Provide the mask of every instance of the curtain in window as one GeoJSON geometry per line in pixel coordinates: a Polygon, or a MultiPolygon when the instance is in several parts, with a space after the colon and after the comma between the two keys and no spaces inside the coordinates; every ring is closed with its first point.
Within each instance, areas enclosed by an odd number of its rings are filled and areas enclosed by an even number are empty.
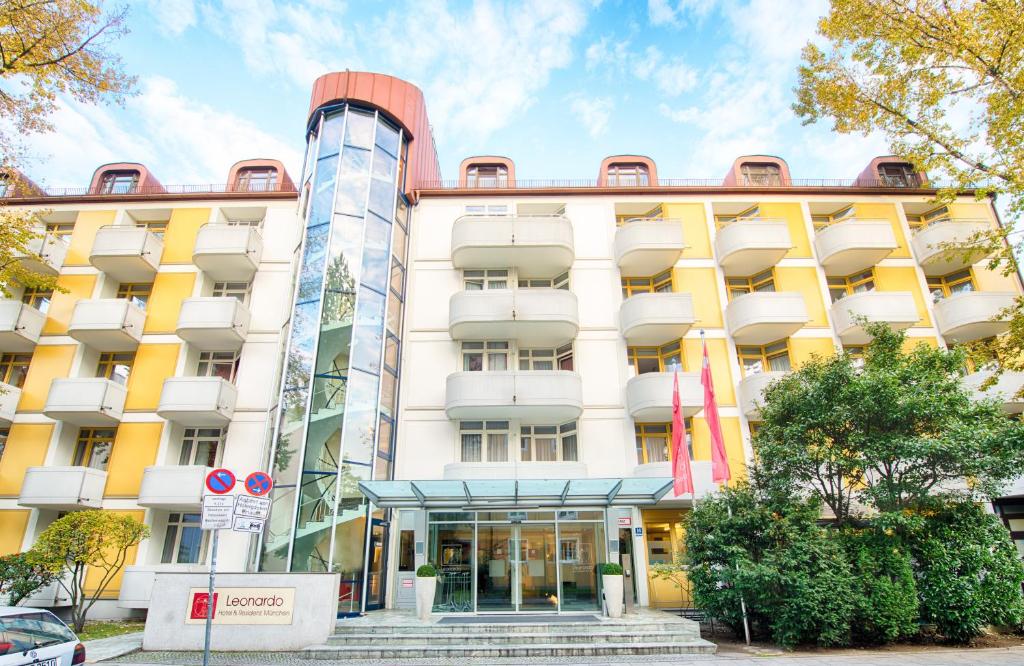
{"type": "Polygon", "coordinates": [[[462,462],[481,462],[482,446],[482,434],[462,434],[462,462]]]}

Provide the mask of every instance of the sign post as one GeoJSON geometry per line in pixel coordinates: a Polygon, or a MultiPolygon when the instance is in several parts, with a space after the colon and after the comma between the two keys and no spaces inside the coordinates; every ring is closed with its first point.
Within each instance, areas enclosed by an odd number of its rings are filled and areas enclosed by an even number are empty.
{"type": "Polygon", "coordinates": [[[207,488],[214,495],[204,495],[203,501],[201,529],[213,530],[208,589],[203,659],[203,666],[209,666],[213,614],[215,610],[215,578],[217,555],[220,529],[230,528],[236,498],[229,495],[236,482],[236,476],[228,469],[215,469],[207,475],[205,483],[207,488]]]}

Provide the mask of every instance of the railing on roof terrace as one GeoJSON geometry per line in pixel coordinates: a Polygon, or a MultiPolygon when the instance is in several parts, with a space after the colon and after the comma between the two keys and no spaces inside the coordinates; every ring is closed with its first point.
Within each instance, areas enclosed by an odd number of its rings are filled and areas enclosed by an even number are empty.
{"type": "Polygon", "coordinates": [[[0,198],[11,199],[33,199],[43,197],[63,198],[72,197],[120,197],[168,195],[209,194],[257,194],[279,192],[295,193],[297,191],[294,186],[279,183],[271,186],[259,184],[240,185],[236,184],[209,184],[113,187],[112,191],[92,191],[90,187],[49,187],[32,190],[20,188],[11,188],[9,192],[0,198]]]}
{"type": "Polygon", "coordinates": [[[575,189],[593,188],[625,190],[638,189],[690,188],[697,189],[719,188],[723,189],[822,188],[874,188],[897,189],[940,189],[954,185],[930,182],[921,185],[897,184],[891,179],[781,179],[773,183],[757,183],[724,185],[721,179],[671,179],[659,178],[656,184],[642,184],[638,183],[610,185],[599,185],[597,179],[567,179],[533,180],[516,179],[486,187],[465,185],[458,180],[419,181],[416,185],[417,190],[462,190],[575,189]]]}

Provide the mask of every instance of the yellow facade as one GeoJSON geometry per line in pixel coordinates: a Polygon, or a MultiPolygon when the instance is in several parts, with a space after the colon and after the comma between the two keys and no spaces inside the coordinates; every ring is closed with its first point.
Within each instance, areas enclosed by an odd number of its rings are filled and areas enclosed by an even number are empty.
{"type": "Polygon", "coordinates": [[[211,210],[207,208],[177,208],[172,211],[164,237],[164,247],[161,263],[166,264],[191,264],[196,237],[200,227],[209,221],[211,210]]]}
{"type": "Polygon", "coordinates": [[[137,348],[134,364],[128,379],[125,409],[133,411],[154,411],[158,406],[164,380],[174,375],[180,347],[178,344],[142,344],[137,348]]]}
{"type": "MultiPolygon", "coordinates": [[[[735,417],[721,417],[720,421],[732,478],[729,485],[746,478],[746,464],[740,420],[735,417]]],[[[710,432],[705,419],[694,417],[693,422],[692,443],[694,460],[711,460],[711,447],[710,432]]]]}
{"type": "Polygon", "coordinates": [[[808,236],[803,210],[800,204],[795,202],[772,202],[759,204],[760,216],[767,219],[780,219],[786,222],[793,247],[785,254],[786,258],[811,258],[810,240],[808,236]]]}
{"type": "Polygon", "coordinates": [[[43,328],[43,334],[52,335],[66,335],[77,300],[91,298],[96,282],[96,275],[60,275],[57,281],[58,290],[55,290],[46,317],[46,321],[43,328]]]}
{"type": "Polygon", "coordinates": [[[890,223],[898,246],[889,256],[889,258],[909,258],[911,255],[907,239],[903,231],[903,227],[900,221],[897,209],[895,204],[869,203],[858,203],[854,205],[855,218],[866,220],[884,220],[890,223]]]}
{"type": "Polygon", "coordinates": [[[68,377],[77,347],[73,345],[38,345],[33,354],[32,361],[27,374],[18,406],[18,411],[41,411],[45,405],[51,382],[55,379],[68,377]]]}
{"type": "Polygon", "coordinates": [[[104,497],[137,497],[145,467],[154,465],[164,423],[154,423],[122,423],[117,430],[108,467],[108,474],[104,497]]]}
{"type": "Polygon", "coordinates": [[[931,326],[931,319],[928,312],[924,296],[921,291],[917,271],[914,267],[877,266],[875,270],[875,280],[876,288],[880,291],[899,291],[912,293],[920,320],[915,326],[931,326]]]}
{"type": "MultiPolygon", "coordinates": [[[[717,402],[722,406],[731,406],[736,404],[733,379],[730,369],[730,359],[725,339],[707,339],[708,354],[713,378],[717,402]]],[[[699,339],[690,338],[683,340],[684,366],[689,372],[700,372],[702,368],[702,345],[699,339]]]]}
{"type": "Polygon", "coordinates": [[[714,268],[677,268],[674,272],[674,290],[678,292],[687,292],[692,294],[696,321],[695,326],[706,328],[721,328],[723,324],[723,313],[719,298],[718,285],[716,274],[714,268]]]}
{"type": "Polygon", "coordinates": [[[113,224],[115,219],[115,211],[83,211],[78,213],[68,251],[65,260],[65,266],[90,266],[89,257],[97,231],[100,227],[113,224]]]}
{"type": "Polygon", "coordinates": [[[980,264],[973,267],[972,271],[977,289],[981,291],[1020,292],[1019,282],[1017,278],[1014,274],[1004,275],[1001,270],[994,270],[987,268],[984,264],[980,264]]]}
{"type": "Polygon", "coordinates": [[[643,509],[642,516],[646,553],[635,553],[634,557],[645,557],[648,564],[647,582],[650,606],[654,608],[688,608],[694,605],[685,573],[681,573],[671,579],[657,578],[650,569],[651,563],[672,563],[685,553],[685,531],[682,524],[690,510],[683,509],[643,509]]]}
{"type": "Polygon", "coordinates": [[[789,291],[802,293],[809,317],[808,327],[828,327],[825,305],[822,296],[818,273],[818,269],[811,267],[786,267],[775,269],[775,283],[776,291],[789,291]]]}
{"type": "Polygon", "coordinates": [[[175,333],[182,300],[192,296],[195,279],[195,273],[158,273],[155,278],[151,297],[147,306],[147,316],[144,328],[144,333],[175,333]]]}
{"type": "Polygon", "coordinates": [[[703,204],[663,204],[665,218],[682,220],[685,248],[682,253],[682,258],[687,259],[712,257],[711,243],[703,204]]]}
{"type": "Polygon", "coordinates": [[[35,424],[15,423],[10,428],[8,439],[0,461],[0,497],[17,497],[20,492],[26,471],[29,467],[40,466],[44,464],[54,426],[50,424],[35,424]]]}
{"type": "Polygon", "coordinates": [[[25,532],[31,512],[30,510],[0,510],[0,557],[21,552],[25,532]]]}
{"type": "Polygon", "coordinates": [[[798,368],[815,357],[826,358],[836,353],[835,344],[831,338],[790,338],[789,343],[789,348],[791,363],[794,369],[798,368]]]}
{"type": "MultiPolygon", "coordinates": [[[[113,577],[104,592],[99,598],[114,600],[118,598],[121,582],[123,578],[125,567],[135,564],[138,546],[128,549],[124,565],[113,577]]],[[[92,594],[101,584],[105,571],[95,568],[89,568],[86,572],[83,588],[85,594],[92,594]]],[[[114,511],[114,513],[131,517],[140,522],[144,522],[145,512],[137,509],[137,511],[114,511]]]]}

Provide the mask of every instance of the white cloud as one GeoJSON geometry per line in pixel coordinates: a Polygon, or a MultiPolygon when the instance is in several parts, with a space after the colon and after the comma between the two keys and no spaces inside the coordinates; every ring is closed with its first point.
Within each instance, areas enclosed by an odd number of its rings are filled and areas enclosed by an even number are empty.
{"type": "Polygon", "coordinates": [[[590,98],[578,93],[567,98],[570,102],[570,109],[587,129],[590,137],[597,137],[607,132],[611,113],[614,108],[614,102],[611,98],[605,97],[590,98]]]}
{"type": "Polygon", "coordinates": [[[147,7],[157,24],[160,31],[170,36],[179,36],[189,28],[196,25],[196,9],[194,0],[147,0],[147,7]]]}
{"type": "Polygon", "coordinates": [[[670,97],[676,97],[696,86],[698,79],[698,71],[686,64],[681,57],[676,57],[666,60],[660,50],[653,45],[647,47],[642,55],[634,54],[630,56],[632,74],[638,79],[646,81],[651,80],[661,93],[670,97]]]}
{"type": "Polygon", "coordinates": [[[698,25],[710,12],[718,4],[718,0],[678,0],[674,5],[668,0],[648,0],[648,17],[651,24],[655,26],[667,25],[681,27],[687,17],[692,17],[698,25]]]}
{"type": "Polygon", "coordinates": [[[648,0],[648,14],[650,22],[654,25],[674,24],[678,21],[675,9],[671,5],[668,0],[648,0]]]}

